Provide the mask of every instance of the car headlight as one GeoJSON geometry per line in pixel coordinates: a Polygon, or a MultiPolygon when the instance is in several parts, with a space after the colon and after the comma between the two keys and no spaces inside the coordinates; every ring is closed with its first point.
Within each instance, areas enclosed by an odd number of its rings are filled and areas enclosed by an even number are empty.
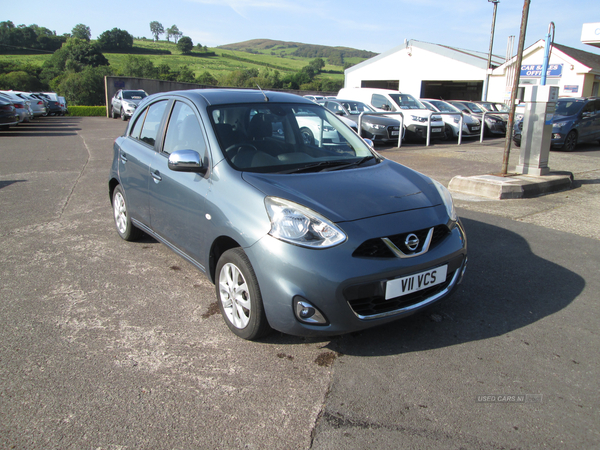
{"type": "Polygon", "coordinates": [[[377,124],[369,122],[362,122],[366,125],[371,128],[378,130],[385,129],[385,125],[377,124]]]}
{"type": "Polygon", "coordinates": [[[458,218],[456,211],[454,207],[453,200],[450,191],[444,186],[440,183],[435,180],[432,180],[434,185],[436,188],[446,208],[449,217],[451,221],[456,222],[458,218]]]}
{"type": "Polygon", "coordinates": [[[325,248],[332,247],[346,241],[346,236],[344,232],[327,219],[319,214],[305,207],[293,202],[279,198],[271,197],[265,197],[265,204],[267,212],[271,221],[271,229],[269,234],[278,239],[297,245],[310,248],[325,248]]]}
{"type": "Polygon", "coordinates": [[[426,117],[422,117],[414,115],[411,115],[412,120],[423,123],[427,122],[428,119],[426,117]]]}
{"type": "Polygon", "coordinates": [[[557,122],[557,123],[552,124],[553,128],[558,129],[565,127],[568,123],[569,122],[557,122]]]}

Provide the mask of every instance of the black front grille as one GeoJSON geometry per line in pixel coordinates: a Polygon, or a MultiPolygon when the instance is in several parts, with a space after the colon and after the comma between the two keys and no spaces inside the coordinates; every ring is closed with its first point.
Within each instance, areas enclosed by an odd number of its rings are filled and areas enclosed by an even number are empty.
{"type": "MultiPolygon", "coordinates": [[[[428,234],[429,228],[411,232],[403,233],[387,237],[399,250],[406,254],[416,253],[420,252],[428,234]],[[416,235],[419,239],[419,247],[414,251],[409,250],[405,245],[406,237],[411,233],[416,235]]],[[[396,258],[394,254],[382,240],[385,237],[381,237],[368,240],[361,244],[353,253],[353,257],[378,258],[396,258]]],[[[450,231],[446,225],[437,225],[434,229],[431,243],[429,249],[433,248],[446,238],[450,231]]]]}
{"type": "Polygon", "coordinates": [[[388,137],[391,138],[398,138],[399,136],[399,126],[388,126],[387,129],[388,137]],[[393,133],[395,130],[396,134],[394,135],[393,133]]]}
{"type": "Polygon", "coordinates": [[[444,283],[413,293],[387,300],[385,298],[383,283],[373,283],[357,286],[353,286],[345,290],[344,294],[349,305],[357,316],[368,317],[393,312],[422,302],[448,288],[455,274],[455,270],[448,273],[444,283]]]}

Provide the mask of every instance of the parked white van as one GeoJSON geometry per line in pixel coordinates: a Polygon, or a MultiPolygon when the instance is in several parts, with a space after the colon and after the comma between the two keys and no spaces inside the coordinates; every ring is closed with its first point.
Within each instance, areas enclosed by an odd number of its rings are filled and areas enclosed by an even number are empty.
{"type": "MultiPolygon", "coordinates": [[[[377,111],[382,112],[390,111],[403,113],[405,136],[406,139],[413,139],[422,140],[427,138],[427,128],[428,118],[431,114],[431,139],[443,139],[445,126],[441,116],[434,114],[428,109],[418,100],[411,95],[392,90],[371,88],[342,88],[338,94],[338,98],[360,101],[369,105],[377,111]]],[[[398,115],[390,115],[391,118],[398,119],[398,115]]]]}

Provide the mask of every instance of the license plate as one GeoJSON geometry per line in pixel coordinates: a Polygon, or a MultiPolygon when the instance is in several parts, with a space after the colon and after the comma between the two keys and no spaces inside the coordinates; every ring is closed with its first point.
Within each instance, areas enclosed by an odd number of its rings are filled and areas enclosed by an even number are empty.
{"type": "Polygon", "coordinates": [[[479,126],[474,126],[476,127],[472,127],[473,132],[474,131],[476,131],[480,130],[480,127],[479,126]]]}
{"type": "Polygon", "coordinates": [[[447,265],[445,265],[440,267],[408,276],[388,281],[386,284],[385,297],[386,300],[402,296],[428,288],[445,282],[447,273],[447,265]]]}
{"type": "Polygon", "coordinates": [[[392,131],[391,134],[393,136],[397,136],[399,135],[399,131],[392,131]]]}
{"type": "Polygon", "coordinates": [[[440,133],[442,132],[442,128],[432,128],[432,132],[435,133],[440,133]]]}

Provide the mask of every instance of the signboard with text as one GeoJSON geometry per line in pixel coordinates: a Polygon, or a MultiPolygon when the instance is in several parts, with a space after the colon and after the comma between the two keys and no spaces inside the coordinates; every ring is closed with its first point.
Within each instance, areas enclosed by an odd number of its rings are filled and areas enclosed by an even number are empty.
{"type": "MultiPolygon", "coordinates": [[[[542,66],[540,63],[539,65],[535,64],[533,65],[529,64],[525,64],[521,66],[521,70],[520,77],[541,77],[542,73],[542,66]]],[[[562,75],[563,64],[549,64],[546,74],[547,77],[561,77],[562,75]]]]}

